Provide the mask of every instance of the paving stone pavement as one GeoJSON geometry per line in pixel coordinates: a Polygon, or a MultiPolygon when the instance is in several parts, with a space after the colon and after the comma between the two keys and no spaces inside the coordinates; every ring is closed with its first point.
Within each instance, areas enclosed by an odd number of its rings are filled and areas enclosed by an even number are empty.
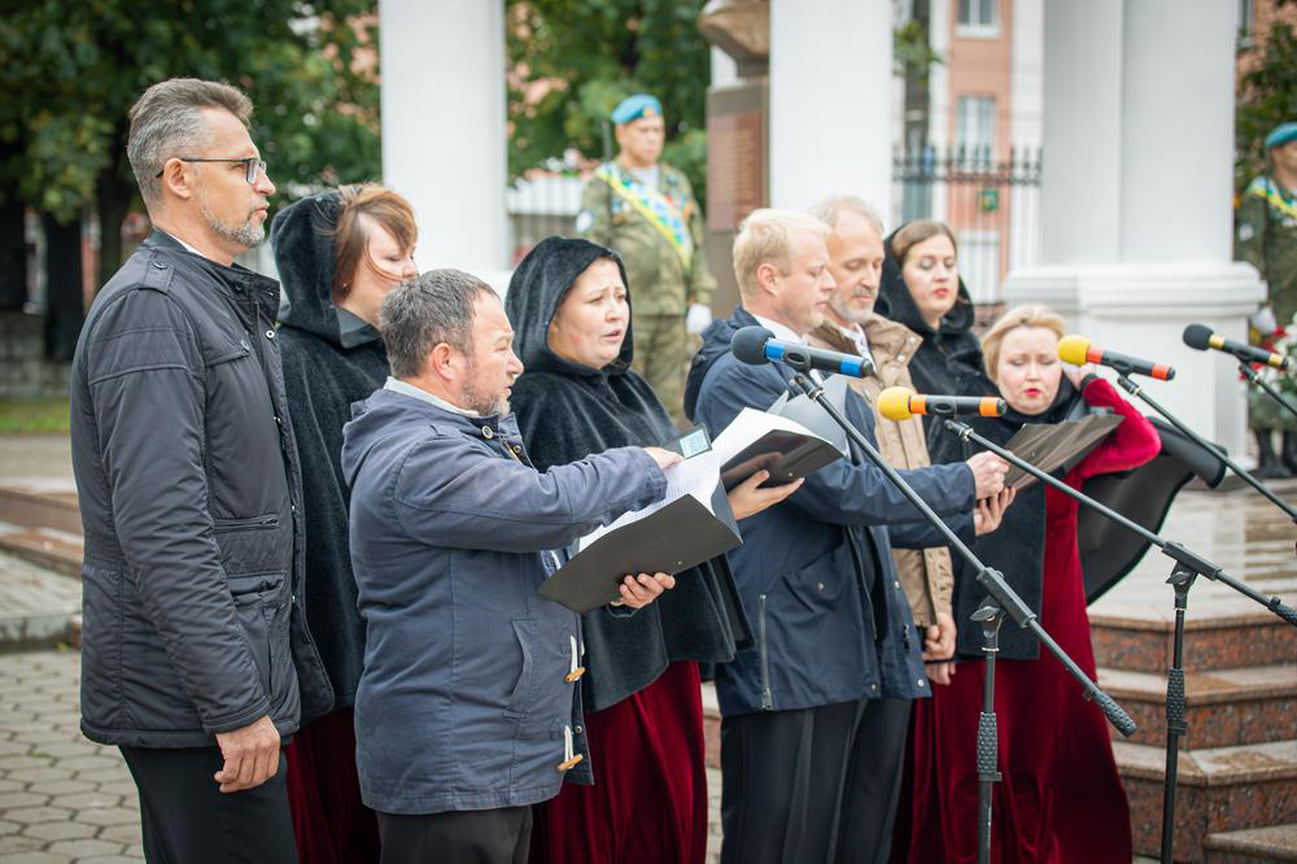
{"type": "Polygon", "coordinates": [[[73,650],[45,650],[0,655],[0,738],[0,864],[114,864],[143,861],[137,801],[130,775],[116,748],[95,745],[81,736],[78,726],[79,653],[73,650]]]}
{"type": "Polygon", "coordinates": [[[81,608],[81,585],[79,580],[51,571],[5,553],[0,553],[0,647],[66,633],[69,616],[81,608]]]}

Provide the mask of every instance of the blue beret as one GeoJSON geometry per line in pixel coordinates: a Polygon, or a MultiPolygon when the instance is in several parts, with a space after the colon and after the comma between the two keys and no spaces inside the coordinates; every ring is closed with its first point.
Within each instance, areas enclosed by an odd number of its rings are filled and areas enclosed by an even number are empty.
{"type": "Polygon", "coordinates": [[[610,116],[612,121],[616,126],[631,122],[645,116],[662,115],[662,109],[660,103],[656,97],[648,94],[636,94],[625,99],[613,110],[610,116]]]}
{"type": "Polygon", "coordinates": [[[1289,142],[1297,139],[1297,122],[1288,122],[1279,125],[1272,130],[1266,138],[1264,145],[1266,150],[1283,145],[1289,142]]]}

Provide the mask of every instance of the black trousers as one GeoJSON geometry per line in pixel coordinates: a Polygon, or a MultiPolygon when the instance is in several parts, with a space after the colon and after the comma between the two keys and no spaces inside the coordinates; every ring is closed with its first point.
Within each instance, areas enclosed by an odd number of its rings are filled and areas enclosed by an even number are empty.
{"type": "Polygon", "coordinates": [[[145,858],[151,864],[296,864],[297,857],[285,783],[286,763],[281,755],[277,775],[254,789],[229,794],[221,793],[213,777],[222,767],[224,761],[218,748],[168,749],[120,747],[138,788],[145,858]]]}
{"type": "Polygon", "coordinates": [[[529,856],[533,819],[531,806],[474,811],[451,811],[433,814],[409,815],[378,813],[381,848],[381,864],[519,864],[526,864],[529,856]]]}
{"type": "Polygon", "coordinates": [[[723,864],[867,864],[888,860],[892,826],[896,810],[911,702],[902,700],[870,700],[797,710],[754,714],[725,719],[721,727],[723,864]]]}

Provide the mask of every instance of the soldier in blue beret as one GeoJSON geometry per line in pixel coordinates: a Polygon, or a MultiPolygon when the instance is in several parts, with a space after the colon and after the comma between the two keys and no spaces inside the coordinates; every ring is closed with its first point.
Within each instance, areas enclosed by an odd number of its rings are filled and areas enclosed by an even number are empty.
{"type": "MultiPolygon", "coordinates": [[[[1252,321],[1261,339],[1275,334],[1278,328],[1293,329],[1297,306],[1297,122],[1285,122],[1271,131],[1264,141],[1268,171],[1252,180],[1242,195],[1237,214],[1235,257],[1253,264],[1267,284],[1268,304],[1252,321]]],[[[1290,477],[1297,473],[1297,420],[1263,393],[1252,392],[1249,404],[1249,424],[1257,436],[1260,460],[1257,475],[1266,478],[1290,477]],[[1283,430],[1283,444],[1279,454],[1275,453],[1272,439],[1274,430],[1283,430]]]]}
{"type": "Polygon", "coordinates": [[[688,335],[701,333],[711,321],[710,299],[716,284],[707,268],[703,216],[686,175],[660,160],[666,133],[660,101],[650,94],[635,94],[622,101],[611,113],[619,149],[617,158],[601,165],[584,189],[576,230],[579,235],[617,252],[623,260],[632,297],[633,368],[652,388],[679,427],[685,425],[683,410],[684,381],[695,340],[688,335]]]}

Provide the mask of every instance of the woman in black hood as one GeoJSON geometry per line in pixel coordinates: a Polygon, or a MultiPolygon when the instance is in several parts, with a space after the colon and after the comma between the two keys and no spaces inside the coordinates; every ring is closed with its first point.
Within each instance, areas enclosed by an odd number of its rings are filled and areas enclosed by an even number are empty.
{"type": "MultiPolygon", "coordinates": [[[[596,779],[593,788],[566,784],[558,797],[537,807],[531,859],[537,862],[700,862],[706,857],[707,802],[699,663],[727,662],[751,636],[724,556],[677,575],[676,587],[630,617],[602,608],[583,616],[587,671],[582,680],[587,735],[596,779]]],[[[538,244],[513,273],[505,309],[515,330],[515,351],[526,369],[513,386],[511,401],[531,460],[541,470],[624,445],[660,445],[678,434],[667,413],[647,383],[630,369],[633,349],[625,271],[615,252],[584,240],[550,237],[538,244]]],[[[758,476],[729,493],[736,519],[752,514],[792,494],[790,487],[756,490],[764,476],[758,476]]]]}
{"type": "MultiPolygon", "coordinates": [[[[971,298],[958,270],[957,245],[952,231],[941,222],[922,220],[905,223],[884,241],[885,255],[876,312],[913,330],[922,340],[908,366],[916,391],[933,394],[957,394],[976,388],[982,365],[981,345],[972,330],[975,314],[971,298]]],[[[937,416],[923,417],[932,463],[958,461],[955,443],[942,429],[937,416]]]]}
{"type": "Polygon", "coordinates": [[[303,470],[307,618],[335,693],[334,712],[305,724],[287,749],[288,787],[300,861],[304,864],[338,864],[379,860],[379,844],[376,817],[361,802],[356,769],[352,708],[363,659],[365,628],[359,614],[348,540],[349,493],[340,466],[343,426],[351,417],[351,403],[365,399],[383,384],[389,372],[388,358],[375,326],[382,298],[399,283],[418,274],[412,256],[417,233],[412,208],[399,194],[377,185],[355,185],[301,199],[278,213],[271,226],[271,239],[282,285],[280,342],[289,414],[303,470]]]}

